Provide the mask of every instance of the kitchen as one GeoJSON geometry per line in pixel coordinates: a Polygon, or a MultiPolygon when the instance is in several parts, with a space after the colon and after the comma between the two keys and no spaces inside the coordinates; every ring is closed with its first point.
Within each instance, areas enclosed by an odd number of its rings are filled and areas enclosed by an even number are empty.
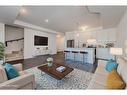
{"type": "Polygon", "coordinates": [[[86,62],[87,63],[94,64],[95,62],[95,58],[97,59],[101,59],[105,60],[112,59],[113,57],[109,52],[110,47],[114,47],[116,44],[116,30],[115,28],[112,28],[108,29],[98,29],[90,31],[76,32],[66,32],[65,38],[66,42],[65,51],[70,51],[68,54],[67,52],[68,59],[74,60],[74,53],[72,53],[72,51],[77,51],[78,53],[76,53],[75,58],[76,56],[76,61],[81,61],[82,63],[83,59],[82,57],[83,55],[84,54],[80,54],[80,51],[86,51],[87,53],[87,55],[85,53],[86,59],[85,58],[86,62]]]}

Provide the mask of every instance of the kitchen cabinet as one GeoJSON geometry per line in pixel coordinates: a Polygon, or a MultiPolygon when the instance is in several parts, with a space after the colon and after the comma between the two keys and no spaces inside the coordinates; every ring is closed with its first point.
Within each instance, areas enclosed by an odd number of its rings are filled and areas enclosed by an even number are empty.
{"type": "Polygon", "coordinates": [[[97,48],[96,51],[96,58],[101,59],[107,59],[105,60],[109,59],[113,59],[114,58],[113,55],[111,55],[109,51],[110,51],[110,48],[97,48]]]}

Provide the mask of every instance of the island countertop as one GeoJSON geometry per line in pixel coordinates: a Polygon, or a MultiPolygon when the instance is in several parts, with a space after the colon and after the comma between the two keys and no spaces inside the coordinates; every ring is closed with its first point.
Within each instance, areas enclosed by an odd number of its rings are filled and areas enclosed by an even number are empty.
{"type": "Polygon", "coordinates": [[[68,59],[72,59],[73,61],[73,57],[74,53],[73,55],[72,51],[77,51],[78,53],[76,57],[77,62],[78,61],[82,61],[83,58],[81,53],[80,52],[80,51],[84,51],[88,53],[87,54],[86,57],[87,55],[87,60],[85,59],[87,62],[88,63],[93,64],[95,61],[95,48],[66,48],[65,51],[70,51],[70,53],[68,55],[68,59]]]}
{"type": "Polygon", "coordinates": [[[93,50],[94,52],[95,48],[67,48],[64,50],[77,50],[79,51],[84,50],[82,51],[87,50],[93,50]]]}

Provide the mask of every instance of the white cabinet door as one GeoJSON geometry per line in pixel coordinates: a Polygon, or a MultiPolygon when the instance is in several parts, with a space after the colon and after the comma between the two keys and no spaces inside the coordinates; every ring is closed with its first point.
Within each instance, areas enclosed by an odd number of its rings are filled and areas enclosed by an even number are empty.
{"type": "Polygon", "coordinates": [[[101,37],[102,41],[108,41],[108,32],[106,31],[102,31],[101,33],[101,37]]]}
{"type": "Polygon", "coordinates": [[[114,28],[110,29],[109,29],[97,31],[97,41],[99,42],[108,43],[106,42],[116,41],[116,29],[114,28]]]}
{"type": "Polygon", "coordinates": [[[116,31],[114,30],[112,31],[108,31],[108,41],[116,41],[116,31]]]}
{"type": "Polygon", "coordinates": [[[66,40],[71,40],[75,38],[75,33],[73,32],[67,32],[66,35],[66,40]]]}
{"type": "Polygon", "coordinates": [[[113,56],[110,54],[109,49],[110,48],[97,48],[96,51],[96,57],[100,59],[113,59],[113,56]]]}
{"type": "Polygon", "coordinates": [[[107,40],[107,32],[103,31],[97,31],[97,35],[96,33],[97,37],[96,35],[97,39],[98,44],[105,44],[105,43],[107,40]]]}

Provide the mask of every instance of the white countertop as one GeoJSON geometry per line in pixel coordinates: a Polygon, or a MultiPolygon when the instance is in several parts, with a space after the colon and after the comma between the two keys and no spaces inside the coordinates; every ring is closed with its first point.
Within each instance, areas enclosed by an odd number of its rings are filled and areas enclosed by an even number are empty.
{"type": "Polygon", "coordinates": [[[64,50],[75,50],[79,51],[84,50],[95,50],[95,48],[67,48],[64,50]]]}
{"type": "MultiPolygon", "coordinates": [[[[69,51],[78,51],[78,54],[76,56],[76,60],[81,61],[82,61],[82,53],[81,55],[80,51],[84,51],[88,53],[87,56],[87,60],[85,59],[87,62],[87,63],[94,64],[95,58],[95,48],[67,48],[64,50],[69,51]]],[[[71,52],[67,55],[69,55],[68,59],[73,59],[74,57],[72,52],[71,52]]]]}

